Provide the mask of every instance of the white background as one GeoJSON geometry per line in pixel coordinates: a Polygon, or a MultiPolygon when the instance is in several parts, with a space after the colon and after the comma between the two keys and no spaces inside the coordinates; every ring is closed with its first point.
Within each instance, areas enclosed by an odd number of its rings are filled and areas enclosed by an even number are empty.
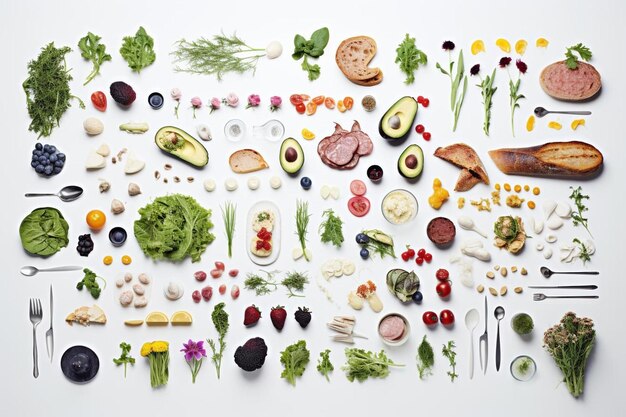
{"type": "MultiPolygon", "coordinates": [[[[506,415],[623,415],[624,329],[619,309],[625,289],[621,266],[623,183],[623,74],[624,4],[618,1],[434,2],[279,2],[146,2],[2,2],[4,50],[2,112],[5,128],[2,168],[4,233],[0,241],[3,264],[0,286],[0,311],[4,321],[0,415],[214,414],[317,415],[322,412],[506,415]],[[425,224],[437,214],[426,204],[433,178],[438,176],[451,191],[459,170],[431,156],[436,147],[464,140],[479,152],[493,183],[506,181],[542,187],[538,205],[550,197],[565,201],[574,182],[504,177],[485,154],[494,147],[523,146],[568,139],[588,140],[605,154],[605,170],[599,178],[581,185],[591,195],[589,217],[598,250],[588,268],[601,270],[599,278],[553,278],[549,283],[600,283],[600,301],[532,301],[531,290],[489,301],[490,364],[485,377],[478,368],[473,381],[468,378],[468,333],[462,321],[468,308],[478,307],[482,317],[474,337],[483,332],[483,296],[456,283],[451,300],[442,303],[434,293],[434,270],[450,266],[448,260],[468,232],[460,230],[455,247],[444,252],[434,249],[424,236],[425,224]],[[307,270],[312,278],[304,299],[286,299],[281,290],[262,299],[245,290],[237,301],[224,297],[231,320],[221,380],[217,381],[212,363],[206,362],[194,386],[180,350],[183,340],[216,337],[209,313],[221,298],[216,291],[210,303],[192,304],[189,294],[198,287],[191,273],[221,259],[243,271],[238,279],[221,278],[221,282],[243,284],[244,273],[258,270],[245,256],[244,219],[252,203],[267,198],[280,202],[283,220],[283,251],[275,268],[307,270]],[[112,249],[104,232],[94,235],[96,249],[88,259],[79,258],[74,249],[78,234],[89,232],[83,220],[87,211],[97,207],[107,212],[112,197],[127,202],[126,213],[108,219],[107,226],[122,225],[130,232],[138,210],[153,197],[175,192],[192,195],[213,211],[215,240],[197,264],[154,263],[142,255],[132,236],[124,248],[112,249]],[[79,110],[75,101],[49,140],[69,156],[63,173],[51,179],[38,178],[28,164],[37,137],[27,130],[29,122],[21,84],[26,77],[26,64],[49,41],[75,49],[67,58],[73,74],[72,91],[87,103],[87,110],[79,110]],[[332,343],[324,324],[337,314],[356,314],[358,331],[371,337],[357,346],[376,351],[384,347],[376,335],[377,316],[367,308],[355,313],[344,303],[347,292],[369,278],[377,281],[386,311],[402,311],[413,325],[410,341],[402,348],[387,348],[389,356],[407,367],[393,370],[387,379],[349,383],[341,373],[344,346],[332,343]],[[510,137],[507,73],[498,69],[490,139],[483,136],[480,92],[471,78],[457,133],[451,133],[448,80],[435,69],[436,61],[446,66],[448,56],[439,48],[444,40],[453,40],[465,53],[467,69],[476,62],[489,72],[503,55],[494,44],[498,37],[529,42],[521,91],[526,97],[517,113],[517,138],[510,137]],[[284,108],[275,114],[304,146],[307,159],[302,174],[313,178],[313,190],[305,192],[279,168],[277,143],[245,141],[239,145],[258,149],[267,158],[271,169],[260,173],[262,188],[253,193],[245,187],[246,176],[238,176],[240,190],[227,194],[222,185],[229,173],[226,157],[239,146],[225,141],[221,131],[226,120],[238,117],[252,126],[272,118],[267,108],[271,94],[283,96],[284,108]],[[252,45],[262,47],[272,40],[281,40],[285,51],[278,61],[260,60],[255,77],[227,75],[220,84],[214,78],[173,73],[169,54],[176,39],[215,35],[235,32],[252,45]],[[433,264],[414,268],[422,279],[423,306],[401,306],[384,288],[384,274],[390,267],[404,267],[403,261],[360,261],[353,237],[361,228],[381,228],[393,234],[398,254],[406,243],[433,251],[433,264]],[[595,319],[598,337],[588,368],[584,397],[571,398],[552,359],[542,348],[541,333],[570,310],[595,319]],[[432,104],[417,117],[434,136],[429,144],[413,133],[410,141],[423,146],[427,166],[418,183],[409,185],[394,170],[399,149],[389,146],[377,135],[377,123],[385,109],[401,95],[428,96],[432,104]],[[565,47],[581,41],[594,51],[593,63],[602,74],[604,87],[598,99],[585,105],[554,102],[542,92],[537,81],[541,68],[562,58],[565,47]],[[62,320],[73,308],[93,302],[89,295],[73,289],[80,273],[20,277],[18,270],[24,264],[46,266],[78,263],[93,268],[110,282],[99,301],[110,319],[105,327],[68,327],[62,320]],[[60,208],[70,224],[70,246],[48,260],[34,259],[22,252],[18,234],[19,221],[33,209],[49,205],[60,208]],[[318,140],[331,133],[334,120],[348,127],[355,118],[372,137],[376,149],[351,172],[335,172],[322,164],[314,151],[318,140]],[[173,124],[193,133],[200,122],[209,124],[214,133],[209,166],[200,172],[161,154],[152,143],[153,133],[162,125],[173,124]],[[384,69],[384,82],[368,90],[349,83],[334,64],[334,51],[341,40],[361,33],[374,37],[379,51],[372,64],[384,69]],[[347,114],[321,109],[312,117],[298,116],[286,99],[294,92],[336,97],[374,95],[380,106],[369,115],[358,104],[347,114]],[[330,42],[321,60],[322,76],[312,84],[290,55],[294,34],[307,36],[322,25],[330,28],[330,42]],[[125,146],[147,161],[146,170],[126,179],[119,165],[86,175],[82,165],[88,151],[105,141],[116,151],[125,146]],[[65,349],[76,344],[90,345],[101,358],[100,372],[92,383],[81,387],[68,382],[60,372],[59,359],[65,349]],[[156,279],[147,311],[122,310],[113,297],[114,279],[126,272],[147,272],[156,279]],[[438,354],[433,377],[420,382],[415,367],[416,346],[425,333],[438,352],[447,339],[457,341],[459,380],[449,383],[446,360],[438,354]],[[404,186],[417,195],[421,208],[416,220],[403,228],[389,225],[378,210],[384,192],[404,186]],[[139,75],[130,72],[118,52],[123,36],[133,34],[141,24],[155,40],[156,62],[139,75]],[[365,218],[356,219],[345,210],[350,180],[365,177],[366,167],[376,162],[386,170],[382,185],[368,187],[373,210],[365,218]],[[162,338],[171,342],[170,384],[159,390],[150,389],[147,361],[138,355],[141,343],[162,338]],[[394,60],[396,47],[407,32],[416,37],[418,46],[428,54],[430,64],[417,72],[415,85],[406,86],[394,60]],[[280,378],[279,351],[304,337],[312,353],[311,363],[295,389],[280,378]],[[117,80],[129,82],[139,94],[136,103],[126,112],[111,102],[106,113],[97,113],[88,101],[90,93],[117,80]],[[81,85],[91,66],[82,60],[75,44],[89,31],[101,35],[113,59],[86,88],[81,85]],[[296,241],[293,217],[296,197],[308,200],[311,206],[310,243],[315,261],[293,263],[289,255],[296,241]],[[257,110],[223,109],[209,116],[205,107],[193,121],[188,100],[198,94],[206,104],[212,96],[223,97],[233,91],[243,100],[251,93],[260,93],[263,103],[257,110]],[[360,273],[327,284],[337,304],[330,304],[315,285],[321,261],[338,255],[356,260],[360,273]],[[159,309],[169,314],[182,308],[191,311],[195,320],[192,328],[126,328],[122,321],[159,309]],[[253,336],[265,337],[270,350],[262,371],[246,375],[232,363],[234,348],[253,336]],[[323,209],[333,207],[345,221],[346,242],[340,252],[320,244],[315,232],[323,209]],[[572,132],[569,117],[541,118],[532,134],[524,130],[525,120],[535,107],[593,110],[584,127],[572,132]],[[32,378],[31,329],[26,310],[30,296],[44,300],[44,319],[38,330],[41,377],[32,378]],[[238,203],[234,260],[228,260],[219,206],[226,198],[238,203]],[[22,198],[23,192],[52,191],[74,182],[85,187],[85,196],[73,203],[22,198]],[[509,361],[524,352],[537,360],[538,373],[531,383],[517,383],[508,372],[509,361]],[[422,311],[449,308],[455,312],[458,324],[452,329],[426,330],[421,322],[422,311]],[[510,330],[509,317],[522,310],[534,316],[537,329],[531,342],[523,342],[510,330]],[[48,284],[55,286],[55,359],[51,365],[46,357],[44,333],[48,326],[48,284]],[[508,312],[502,324],[503,364],[500,373],[494,371],[495,322],[492,310],[499,302],[508,312]],[[124,381],[122,369],[112,365],[121,341],[131,342],[137,362],[124,381]],[[315,370],[317,354],[330,347],[336,369],[329,385],[315,370]],[[151,176],[167,162],[175,166],[169,177],[194,175],[196,182],[164,185],[151,176]],[[290,317],[282,333],[275,332],[268,317],[271,305],[286,304],[290,317]],[[184,284],[187,293],[174,304],[161,297],[162,287],[171,279],[184,284]],[[106,125],[103,135],[88,139],[80,125],[87,116],[99,116],[106,125]],[[118,123],[147,120],[152,129],[145,135],[131,136],[117,130],[118,123]],[[245,305],[260,305],[265,317],[250,330],[241,325],[245,305]],[[305,332],[292,320],[292,312],[301,304],[313,308],[313,321],[305,332]],[[341,186],[342,199],[323,201],[318,195],[322,183],[341,186]],[[162,91],[167,100],[160,112],[149,109],[146,98],[151,91],[162,91]],[[178,121],[168,93],[175,86],[184,92],[178,121]],[[472,56],[469,48],[474,39],[484,39],[488,53],[472,56]],[[125,192],[128,181],[140,183],[144,194],[130,199],[125,192]],[[219,190],[209,195],[201,188],[203,178],[216,178],[219,190]],[[107,178],[114,186],[106,195],[97,193],[98,178],[107,178]],[[299,137],[303,126],[315,131],[318,139],[308,143],[299,137]],[[284,185],[279,191],[269,189],[268,176],[280,175],[284,185]],[[122,267],[119,258],[127,252],[135,260],[130,267],[122,267]],[[561,132],[547,129],[549,119],[564,123],[561,132]],[[101,265],[102,256],[112,254],[116,260],[110,268],[101,265]],[[547,49],[534,48],[539,36],[551,41],[547,49]]],[[[492,249],[493,264],[527,266],[529,277],[498,278],[495,287],[547,283],[537,272],[542,263],[560,269],[557,256],[547,263],[533,248],[538,236],[518,258],[492,249]]],[[[473,207],[456,210],[457,192],[440,212],[456,220],[461,213],[472,216],[484,230],[490,230],[495,217],[510,210],[478,214],[473,207]]],[[[569,223],[558,233],[561,243],[587,233],[569,223]]],[[[480,184],[463,196],[469,199],[489,196],[490,188],[480,184]]],[[[490,266],[474,262],[474,279],[481,284],[490,266]]],[[[526,222],[542,210],[520,210],[526,222]]]]}

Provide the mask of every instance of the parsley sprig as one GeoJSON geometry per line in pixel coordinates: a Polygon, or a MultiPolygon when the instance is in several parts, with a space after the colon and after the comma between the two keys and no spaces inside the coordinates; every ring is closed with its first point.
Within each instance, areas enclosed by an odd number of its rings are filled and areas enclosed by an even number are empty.
{"type": "Polygon", "coordinates": [[[117,366],[124,364],[124,378],[126,378],[126,372],[128,364],[135,365],[135,358],[130,355],[129,354],[131,350],[131,345],[125,342],[123,342],[119,345],[122,350],[122,352],[119,358],[114,358],[113,361],[117,366]]]}
{"type": "Polygon", "coordinates": [[[583,43],[579,43],[570,47],[566,48],[566,54],[565,52],[566,60],[566,64],[568,68],[573,70],[578,68],[579,58],[574,54],[577,53],[583,61],[589,61],[592,57],[592,53],[590,49],[582,44],[583,43]]]}
{"type": "Polygon", "coordinates": [[[405,37],[396,50],[396,56],[395,63],[398,63],[402,72],[406,75],[405,84],[412,84],[415,80],[414,72],[419,69],[419,65],[427,65],[427,55],[416,47],[415,38],[411,38],[407,32],[405,37]]]}
{"type": "Polygon", "coordinates": [[[572,218],[574,226],[582,225],[587,231],[589,235],[593,237],[588,227],[588,219],[584,217],[584,213],[589,209],[584,205],[584,200],[588,200],[590,197],[587,195],[582,194],[582,187],[578,186],[577,188],[569,187],[572,191],[569,197],[572,201],[573,200],[576,206],[576,211],[572,213],[572,218]]]}
{"type": "Polygon", "coordinates": [[[330,243],[339,248],[344,241],[344,238],[342,228],[343,222],[340,217],[337,216],[331,208],[323,212],[323,217],[324,219],[320,225],[319,230],[322,243],[330,243]]]}

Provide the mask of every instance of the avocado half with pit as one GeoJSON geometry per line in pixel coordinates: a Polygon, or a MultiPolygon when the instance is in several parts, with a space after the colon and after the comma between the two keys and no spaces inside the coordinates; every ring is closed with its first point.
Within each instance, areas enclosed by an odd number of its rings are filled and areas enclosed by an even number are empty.
{"type": "Polygon", "coordinates": [[[304,164],[304,153],[302,147],[296,139],[289,137],[284,140],[281,145],[279,158],[280,164],[284,171],[291,175],[293,175],[300,171],[304,164]]]}
{"type": "Polygon", "coordinates": [[[384,138],[390,141],[403,141],[410,135],[412,127],[418,111],[418,102],[412,97],[406,96],[401,98],[390,107],[380,120],[379,127],[379,134],[384,138]]]}
{"type": "Polygon", "coordinates": [[[155,143],[161,150],[170,155],[178,158],[196,167],[203,167],[208,164],[209,158],[207,150],[199,141],[183,130],[179,128],[171,126],[164,126],[158,130],[155,136],[155,143]]]}
{"type": "Polygon", "coordinates": [[[415,179],[422,173],[424,164],[424,157],[422,149],[417,144],[410,144],[400,155],[397,165],[399,173],[405,178],[410,179],[415,179]]]}

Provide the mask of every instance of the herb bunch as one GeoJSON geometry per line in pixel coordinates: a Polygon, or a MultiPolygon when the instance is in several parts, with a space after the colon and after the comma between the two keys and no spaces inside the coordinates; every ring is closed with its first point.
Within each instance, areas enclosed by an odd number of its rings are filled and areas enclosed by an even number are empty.
{"type": "Polygon", "coordinates": [[[232,256],[232,245],[235,231],[236,217],[236,205],[229,201],[226,201],[223,207],[221,207],[223,221],[227,238],[228,257],[231,258],[232,256]]]}
{"type": "Polygon", "coordinates": [[[244,281],[244,288],[255,291],[257,296],[261,295],[265,295],[276,290],[278,285],[273,277],[281,271],[271,271],[269,272],[261,270],[259,271],[263,273],[267,276],[263,277],[257,274],[248,273],[247,277],[244,281]]]}
{"type": "Polygon", "coordinates": [[[440,70],[445,75],[449,77],[451,82],[451,87],[450,102],[454,118],[453,131],[455,131],[457,126],[458,120],[463,103],[467,88],[467,76],[463,76],[465,70],[464,65],[463,52],[461,49],[458,54],[456,73],[453,73],[455,63],[451,57],[451,51],[455,49],[455,44],[451,41],[445,41],[441,47],[448,52],[449,60],[449,69],[445,70],[438,62],[435,67],[440,70]],[[462,88],[459,89],[462,80],[463,82],[462,88]]]}
{"type": "Polygon", "coordinates": [[[100,71],[100,67],[104,62],[111,61],[112,57],[106,53],[106,46],[100,42],[101,37],[90,32],[87,35],[79,40],[78,45],[83,58],[92,62],[93,68],[91,72],[87,77],[83,85],[86,85],[98,75],[100,71]]]}
{"type": "Polygon", "coordinates": [[[55,48],[53,41],[42,48],[38,57],[28,63],[28,78],[23,82],[22,86],[26,95],[28,112],[31,119],[29,130],[38,134],[38,138],[50,136],[54,128],[59,126],[60,119],[71,106],[70,100],[77,99],[81,108],[85,108],[83,101],[71,94],[69,82],[73,79],[66,64],[65,55],[72,50],[68,47],[55,48]]]}
{"type": "Polygon", "coordinates": [[[305,39],[302,35],[296,34],[294,38],[294,50],[292,57],[295,61],[304,58],[301,65],[302,69],[308,73],[308,80],[313,81],[320,77],[320,68],[318,64],[311,65],[308,60],[310,58],[318,58],[323,55],[324,49],[327,45],[329,40],[329,32],[328,28],[324,27],[313,32],[310,40],[305,39]]]}
{"type": "Polygon", "coordinates": [[[418,347],[417,354],[417,367],[419,374],[419,379],[424,379],[428,375],[432,375],[432,368],[434,365],[434,353],[433,349],[431,345],[427,340],[427,336],[425,334],[422,341],[418,347]]]}
{"type": "Polygon", "coordinates": [[[141,25],[134,36],[127,36],[123,38],[123,43],[120,49],[120,53],[131,69],[135,72],[140,73],[141,70],[152,64],[156,60],[156,55],[153,49],[154,45],[154,41],[152,37],[148,35],[145,29],[141,25]]]}
{"type": "Polygon", "coordinates": [[[584,213],[589,210],[585,205],[584,200],[589,200],[589,196],[582,193],[582,186],[575,188],[569,186],[572,191],[569,197],[572,201],[573,200],[576,206],[576,211],[572,212],[572,219],[574,226],[582,225],[586,229],[590,236],[592,235],[588,227],[588,218],[584,217],[584,213]]]}
{"type": "Polygon", "coordinates": [[[446,344],[443,345],[442,352],[443,356],[448,359],[451,370],[446,373],[451,378],[451,382],[454,382],[455,379],[458,378],[458,374],[456,372],[456,351],[454,350],[455,346],[455,342],[451,340],[447,342],[447,346],[446,344]]]}
{"type": "Polygon", "coordinates": [[[296,207],[296,231],[304,257],[306,261],[310,261],[309,255],[307,253],[306,242],[307,230],[310,217],[311,216],[308,210],[308,202],[298,200],[296,207]]]}
{"type": "Polygon", "coordinates": [[[289,298],[294,297],[304,297],[304,295],[294,293],[294,291],[302,292],[304,290],[304,286],[309,283],[308,276],[304,273],[294,271],[288,273],[286,277],[279,283],[286,287],[288,291],[289,291],[287,295],[289,298]]]}
{"type": "Polygon", "coordinates": [[[578,245],[578,254],[575,256],[578,258],[584,263],[582,264],[586,264],[586,262],[591,261],[591,256],[593,255],[594,251],[589,248],[587,244],[583,243],[580,239],[574,237],[573,242],[574,243],[578,245]]]}
{"type": "Polygon", "coordinates": [[[306,341],[302,340],[289,346],[283,351],[281,352],[280,361],[284,368],[281,374],[281,378],[285,378],[291,385],[295,386],[297,377],[302,376],[310,359],[310,353],[306,345],[306,341]]]}
{"type": "Polygon", "coordinates": [[[480,74],[480,64],[475,64],[470,70],[470,75],[473,76],[478,75],[481,81],[480,84],[475,85],[480,88],[483,101],[484,117],[483,126],[483,130],[486,136],[489,136],[492,102],[493,96],[497,89],[498,88],[493,86],[495,79],[496,70],[495,67],[491,75],[486,75],[484,79],[480,74]]]}
{"type": "Polygon", "coordinates": [[[395,63],[398,63],[402,72],[406,75],[405,84],[412,84],[415,80],[414,72],[419,69],[419,65],[427,65],[427,55],[416,47],[415,38],[411,38],[407,32],[405,37],[396,50],[396,56],[395,63]]]}
{"type": "Polygon", "coordinates": [[[218,338],[219,349],[217,348],[216,343],[213,339],[206,339],[212,351],[212,360],[216,368],[218,380],[220,378],[221,364],[223,355],[226,345],[225,340],[224,340],[229,327],[229,315],[224,309],[225,303],[221,302],[216,305],[215,306],[211,316],[212,321],[217,331],[219,337],[218,338]]]}
{"type": "Polygon", "coordinates": [[[113,361],[117,366],[124,364],[124,378],[126,378],[127,364],[135,365],[135,358],[130,355],[129,354],[131,350],[131,345],[125,342],[123,342],[119,345],[122,351],[122,352],[119,358],[114,358],[113,361]]]}
{"type": "Polygon", "coordinates": [[[346,377],[352,383],[355,379],[360,382],[364,381],[369,378],[385,378],[390,372],[390,367],[402,367],[402,364],[397,364],[387,357],[383,349],[378,353],[356,348],[346,348],[345,353],[347,361],[342,370],[346,371],[346,377]]]}
{"type": "Polygon", "coordinates": [[[101,293],[102,289],[106,288],[106,281],[101,277],[97,276],[95,272],[87,268],[83,269],[84,275],[83,279],[77,283],[76,288],[79,290],[86,288],[90,293],[94,299],[98,299],[101,293]],[[104,288],[100,288],[97,278],[103,279],[104,283],[104,288]]]}
{"type": "Polygon", "coordinates": [[[344,241],[344,238],[342,230],[343,221],[336,215],[332,209],[328,209],[323,212],[323,220],[319,228],[320,235],[322,243],[330,243],[339,248],[344,241]]]}
{"type": "Polygon", "coordinates": [[[577,53],[583,61],[589,61],[592,57],[592,53],[590,49],[582,44],[583,43],[579,43],[570,47],[566,48],[566,52],[565,54],[567,67],[572,70],[577,69],[579,60],[575,53],[577,53]]]}
{"type": "Polygon", "coordinates": [[[508,68],[510,63],[512,62],[512,58],[508,57],[504,57],[500,59],[499,64],[500,68],[507,69],[507,73],[509,77],[509,90],[510,98],[511,120],[512,136],[515,137],[514,118],[515,110],[520,107],[519,100],[523,99],[526,97],[519,93],[521,82],[521,75],[526,73],[527,69],[527,65],[520,59],[517,59],[515,63],[518,72],[516,82],[512,78],[508,68]]]}
{"type": "Polygon", "coordinates": [[[329,358],[330,350],[326,349],[320,353],[320,357],[318,360],[317,370],[324,376],[327,381],[330,381],[329,374],[335,369],[329,358]]]}

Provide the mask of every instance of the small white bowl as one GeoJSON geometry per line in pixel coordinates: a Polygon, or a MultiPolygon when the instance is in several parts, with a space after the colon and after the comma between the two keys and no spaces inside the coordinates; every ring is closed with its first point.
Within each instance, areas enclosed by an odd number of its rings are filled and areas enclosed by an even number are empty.
{"type": "Polygon", "coordinates": [[[385,315],[379,320],[377,328],[377,332],[384,344],[394,347],[403,345],[408,340],[410,332],[410,325],[408,320],[402,314],[393,312],[395,313],[389,313],[385,315]],[[381,335],[380,331],[380,327],[384,320],[392,316],[399,317],[403,321],[404,325],[404,329],[402,335],[397,339],[393,340],[387,339],[381,335]]]}
{"type": "Polygon", "coordinates": [[[416,216],[419,208],[417,200],[415,196],[410,192],[404,189],[395,189],[386,194],[381,203],[381,210],[383,215],[388,222],[395,225],[402,225],[408,223],[413,220],[416,216]],[[408,218],[398,221],[389,216],[385,209],[385,205],[390,199],[394,194],[400,195],[407,199],[409,205],[413,212],[411,214],[408,218]]]}

